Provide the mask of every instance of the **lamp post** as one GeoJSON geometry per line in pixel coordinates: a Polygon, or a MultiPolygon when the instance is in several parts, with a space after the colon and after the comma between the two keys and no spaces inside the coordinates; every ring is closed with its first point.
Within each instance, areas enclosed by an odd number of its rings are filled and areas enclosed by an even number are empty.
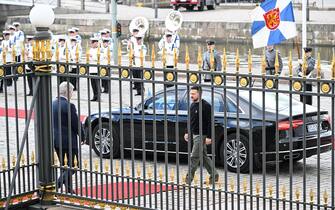
{"type": "Polygon", "coordinates": [[[51,103],[51,68],[48,63],[50,58],[50,51],[49,51],[51,35],[49,32],[49,27],[54,23],[54,13],[52,9],[49,5],[43,5],[39,4],[34,6],[31,10],[29,16],[32,25],[37,29],[34,37],[35,43],[34,57],[35,75],[35,80],[38,76],[40,80],[36,96],[35,115],[35,121],[36,155],[38,163],[38,183],[43,204],[47,204],[53,200],[53,192],[55,188],[55,179],[52,171],[52,166],[53,160],[52,156],[53,140],[51,114],[52,116],[51,103]]]}

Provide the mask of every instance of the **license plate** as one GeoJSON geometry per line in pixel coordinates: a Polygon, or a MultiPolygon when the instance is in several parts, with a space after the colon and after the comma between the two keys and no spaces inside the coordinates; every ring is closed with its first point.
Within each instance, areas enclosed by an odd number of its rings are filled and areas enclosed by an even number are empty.
{"type": "MultiPolygon", "coordinates": [[[[311,125],[307,125],[307,132],[317,132],[318,126],[318,124],[309,124],[311,125]]],[[[321,130],[321,127],[320,128],[321,130]]]]}

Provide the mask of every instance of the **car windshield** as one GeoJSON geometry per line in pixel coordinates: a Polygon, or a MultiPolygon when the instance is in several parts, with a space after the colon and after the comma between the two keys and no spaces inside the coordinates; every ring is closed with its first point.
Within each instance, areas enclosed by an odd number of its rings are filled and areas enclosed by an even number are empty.
{"type": "MultiPolygon", "coordinates": [[[[276,110],[276,93],[272,92],[268,92],[266,93],[265,94],[265,109],[271,111],[276,110]]],[[[287,95],[280,93],[278,95],[278,110],[288,109],[290,101],[290,97],[287,95]]],[[[263,93],[259,91],[256,91],[252,92],[252,103],[261,109],[262,109],[263,105],[263,93]]],[[[249,91],[240,91],[239,93],[242,98],[248,101],[249,101],[249,91]]],[[[297,106],[301,105],[301,102],[297,101],[296,99],[292,98],[292,106],[297,106]]]]}

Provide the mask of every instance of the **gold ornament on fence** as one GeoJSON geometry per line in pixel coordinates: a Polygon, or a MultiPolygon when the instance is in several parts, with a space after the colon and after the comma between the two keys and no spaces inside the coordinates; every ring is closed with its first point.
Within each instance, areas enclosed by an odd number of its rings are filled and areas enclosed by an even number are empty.
{"type": "Polygon", "coordinates": [[[191,82],[192,84],[193,82],[193,84],[198,82],[198,75],[193,73],[191,75],[190,73],[190,78],[189,78],[191,82]]]}
{"type": "Polygon", "coordinates": [[[221,76],[220,75],[216,75],[214,78],[214,83],[219,86],[220,85],[223,83],[223,80],[221,76]]]}
{"type": "Polygon", "coordinates": [[[296,91],[301,91],[302,89],[302,85],[300,81],[295,81],[293,84],[293,89],[296,91]]]}
{"type": "Polygon", "coordinates": [[[4,69],[2,68],[0,68],[0,77],[4,77],[4,69]]]}
{"type": "Polygon", "coordinates": [[[100,71],[100,76],[103,77],[107,75],[107,69],[105,68],[101,68],[100,71]]]}
{"type": "Polygon", "coordinates": [[[81,75],[85,75],[86,73],[86,68],[83,66],[82,65],[79,69],[80,76],[81,75]]]}
{"type": "Polygon", "coordinates": [[[23,65],[22,67],[21,65],[17,67],[17,72],[18,74],[22,74],[24,71],[23,65]]]}
{"type": "Polygon", "coordinates": [[[128,78],[129,76],[129,70],[127,69],[122,69],[121,74],[123,78],[128,78]]]}
{"type": "Polygon", "coordinates": [[[147,70],[145,70],[143,74],[143,75],[146,80],[150,80],[152,78],[152,74],[151,71],[147,70]]]}
{"type": "Polygon", "coordinates": [[[330,84],[326,83],[322,83],[321,86],[321,91],[326,94],[327,94],[331,91],[331,87],[330,84]]]}
{"type": "Polygon", "coordinates": [[[65,66],[63,65],[59,66],[59,70],[58,68],[59,73],[64,74],[66,70],[65,66]]]}

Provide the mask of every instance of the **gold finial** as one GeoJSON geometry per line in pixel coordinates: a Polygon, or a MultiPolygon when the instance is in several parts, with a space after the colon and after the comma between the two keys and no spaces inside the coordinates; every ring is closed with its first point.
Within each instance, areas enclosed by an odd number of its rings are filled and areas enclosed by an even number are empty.
{"type": "Polygon", "coordinates": [[[282,192],[281,190],[282,194],[283,199],[287,198],[286,197],[286,188],[284,184],[282,187],[282,192]]]}
{"type": "Polygon", "coordinates": [[[201,70],[202,68],[203,60],[202,59],[202,55],[201,48],[199,45],[198,50],[198,58],[197,56],[198,69],[201,70]]]}
{"type": "Polygon", "coordinates": [[[189,70],[190,61],[189,50],[187,45],[186,47],[185,58],[186,70],[189,70]]]}
{"type": "Polygon", "coordinates": [[[313,189],[310,189],[310,194],[309,192],[310,198],[310,203],[313,203],[314,199],[314,193],[313,189]]]}
{"type": "Polygon", "coordinates": [[[223,65],[222,64],[223,72],[226,72],[227,68],[227,57],[226,50],[224,47],[223,51],[223,55],[222,59],[223,65]]]}
{"type": "Polygon", "coordinates": [[[49,62],[52,58],[51,43],[50,42],[52,41],[48,40],[46,41],[47,43],[46,42],[47,52],[47,59],[49,62]]]}
{"type": "MultiPolygon", "coordinates": [[[[56,49],[55,54],[56,60],[58,63],[59,59],[59,47],[57,43],[56,45],[56,49]]],[[[35,55],[35,54],[34,53],[34,55],[35,55]]]]}
{"type": "Polygon", "coordinates": [[[41,49],[40,46],[40,41],[38,40],[35,41],[36,45],[36,60],[39,61],[41,57],[40,56],[40,52],[41,54],[40,49],[41,49]]]}
{"type": "Polygon", "coordinates": [[[97,50],[97,64],[99,65],[100,64],[101,50],[100,45],[99,43],[97,50]]]}
{"type": "Polygon", "coordinates": [[[79,63],[79,55],[80,57],[79,52],[80,52],[79,49],[79,44],[77,44],[76,47],[75,58],[76,56],[76,63],[79,63]]]}
{"type": "Polygon", "coordinates": [[[328,194],[326,190],[325,190],[323,194],[324,205],[326,206],[328,203],[328,194]]]}
{"type": "Polygon", "coordinates": [[[31,159],[32,164],[36,163],[35,162],[35,154],[32,150],[31,159]]]}
{"type": "Polygon", "coordinates": [[[335,80],[335,52],[333,55],[332,65],[331,69],[332,67],[332,80],[335,80]]]}
{"type": "Polygon", "coordinates": [[[84,161],[84,170],[87,170],[88,168],[88,160],[86,158],[84,161]]]}
{"type": "Polygon", "coordinates": [[[148,177],[151,178],[152,178],[153,172],[151,167],[148,167],[148,171],[147,174],[148,172],[148,177]]]}
{"type": "Polygon", "coordinates": [[[6,162],[3,156],[2,159],[2,164],[1,164],[2,166],[2,170],[6,170],[6,162]]]}
{"type": "Polygon", "coordinates": [[[219,176],[218,185],[218,189],[221,190],[222,190],[222,182],[220,177],[219,176]]]}
{"type": "Polygon", "coordinates": [[[16,57],[15,44],[12,50],[12,60],[14,64],[16,61],[16,57]]]}
{"type": "Polygon", "coordinates": [[[258,196],[260,193],[260,184],[258,180],[256,182],[256,195],[258,196]]]}
{"type": "Polygon", "coordinates": [[[126,174],[129,178],[130,174],[130,166],[128,161],[126,164],[126,174]]]}
{"type": "Polygon", "coordinates": [[[236,71],[239,72],[240,62],[239,54],[239,50],[237,47],[236,52],[236,60],[235,58],[236,71]]]}
{"type": "Polygon", "coordinates": [[[171,168],[170,174],[170,178],[171,182],[174,182],[175,176],[174,168],[171,168]]]}
{"type": "Polygon", "coordinates": [[[8,49],[7,47],[3,49],[2,57],[3,61],[3,63],[6,63],[6,56],[8,49]]]}
{"type": "Polygon", "coordinates": [[[24,165],[25,165],[25,158],[23,154],[22,153],[21,160],[21,164],[24,165]]]}
{"type": "Polygon", "coordinates": [[[67,167],[68,161],[67,154],[65,152],[64,157],[64,166],[67,167]]]}
{"type": "Polygon", "coordinates": [[[58,162],[59,164],[58,160],[58,156],[56,151],[54,151],[54,165],[57,166],[58,166],[58,162]]]}
{"type": "Polygon", "coordinates": [[[296,199],[298,202],[300,198],[300,190],[298,186],[296,189],[295,195],[296,197],[296,199]]]}
{"type": "Polygon", "coordinates": [[[16,158],[14,154],[12,157],[12,167],[15,167],[16,163],[16,158]]]}
{"type": "Polygon", "coordinates": [[[78,168],[78,162],[77,157],[78,156],[74,155],[74,168],[78,168]]]}
{"type": "Polygon", "coordinates": [[[306,78],[307,64],[307,57],[305,51],[303,54],[303,62],[302,66],[303,74],[303,78],[306,78]]]}
{"type": "Polygon", "coordinates": [[[107,160],[105,162],[105,173],[108,173],[109,171],[109,164],[107,160]]]}
{"type": "Polygon", "coordinates": [[[133,58],[133,49],[131,44],[129,50],[129,56],[128,54],[129,60],[129,66],[131,67],[132,66],[133,58]]]}
{"type": "Polygon", "coordinates": [[[210,181],[210,177],[208,174],[206,177],[206,187],[209,188],[211,183],[210,181]]]}
{"type": "Polygon", "coordinates": [[[23,42],[20,43],[21,47],[21,56],[22,62],[25,62],[25,55],[24,57],[25,53],[25,44],[24,46],[23,42]]]}
{"type": "Polygon", "coordinates": [[[167,49],[163,48],[162,55],[162,60],[163,68],[165,68],[166,64],[166,50],[167,49]]]}
{"type": "Polygon", "coordinates": [[[185,185],[187,181],[187,175],[186,173],[183,177],[182,175],[182,184],[185,185]]]}
{"type": "Polygon", "coordinates": [[[99,164],[98,160],[95,160],[94,166],[96,173],[98,171],[99,165],[99,164]]]}
{"type": "Polygon", "coordinates": [[[230,191],[233,192],[234,192],[235,186],[234,185],[234,181],[233,176],[230,180],[230,191]]]}
{"type": "Polygon", "coordinates": [[[162,182],[163,179],[163,167],[161,166],[159,170],[159,177],[162,182]]]}
{"type": "Polygon", "coordinates": [[[151,67],[154,68],[155,68],[155,61],[156,57],[155,52],[155,46],[153,43],[152,45],[151,60],[152,62],[151,67]]]}
{"type": "Polygon", "coordinates": [[[318,52],[317,63],[316,67],[317,71],[317,79],[321,79],[321,65],[320,52],[318,52]]]}
{"type": "Polygon", "coordinates": [[[118,65],[121,66],[122,58],[121,44],[122,43],[118,43],[119,47],[118,45],[118,65]]]}
{"type": "Polygon", "coordinates": [[[68,45],[66,41],[65,46],[65,51],[66,63],[70,62],[69,61],[69,54],[68,45]]]}
{"type": "Polygon", "coordinates": [[[194,185],[195,186],[197,186],[199,183],[199,179],[198,174],[195,174],[193,179],[194,185]]]}
{"type": "Polygon", "coordinates": [[[289,67],[289,76],[292,77],[293,76],[293,72],[292,57],[292,51],[290,51],[289,54],[288,69],[289,67]]]}
{"type": "Polygon", "coordinates": [[[141,48],[140,51],[140,67],[143,67],[144,59],[143,48],[141,48]]]}
{"type": "Polygon", "coordinates": [[[273,186],[270,182],[269,187],[269,194],[271,198],[273,194],[273,186]]]}
{"type": "Polygon", "coordinates": [[[210,70],[213,71],[214,71],[214,64],[215,60],[214,55],[214,50],[212,49],[210,49],[210,70]]]}
{"type": "Polygon", "coordinates": [[[178,53],[176,48],[173,49],[174,61],[174,68],[177,68],[178,60],[178,53]]]}
{"type": "Polygon", "coordinates": [[[107,54],[107,62],[109,66],[111,63],[111,57],[110,46],[108,45],[107,51],[108,49],[107,54]]]}
{"type": "Polygon", "coordinates": [[[249,49],[248,54],[248,70],[250,74],[252,71],[252,58],[251,49],[249,49]]]}
{"type": "Polygon", "coordinates": [[[245,177],[243,181],[243,192],[246,193],[247,191],[247,178],[245,177]]]}
{"type": "Polygon", "coordinates": [[[274,51],[276,52],[275,57],[275,66],[274,64],[275,68],[275,75],[278,76],[279,68],[280,67],[279,64],[279,54],[278,50],[274,51]]]}
{"type": "Polygon", "coordinates": [[[120,166],[118,161],[115,161],[115,165],[116,175],[120,174],[119,173],[119,171],[120,167],[119,169],[120,166]]]}
{"type": "Polygon", "coordinates": [[[89,64],[90,62],[90,51],[88,46],[88,42],[87,44],[86,49],[86,63],[89,64]]]}
{"type": "Polygon", "coordinates": [[[261,62],[262,70],[262,74],[265,75],[266,73],[266,63],[265,50],[263,50],[262,61],[261,59],[262,64],[261,62]]]}
{"type": "Polygon", "coordinates": [[[138,163],[136,171],[137,173],[137,174],[138,179],[141,175],[141,168],[139,164],[138,163]]]}

